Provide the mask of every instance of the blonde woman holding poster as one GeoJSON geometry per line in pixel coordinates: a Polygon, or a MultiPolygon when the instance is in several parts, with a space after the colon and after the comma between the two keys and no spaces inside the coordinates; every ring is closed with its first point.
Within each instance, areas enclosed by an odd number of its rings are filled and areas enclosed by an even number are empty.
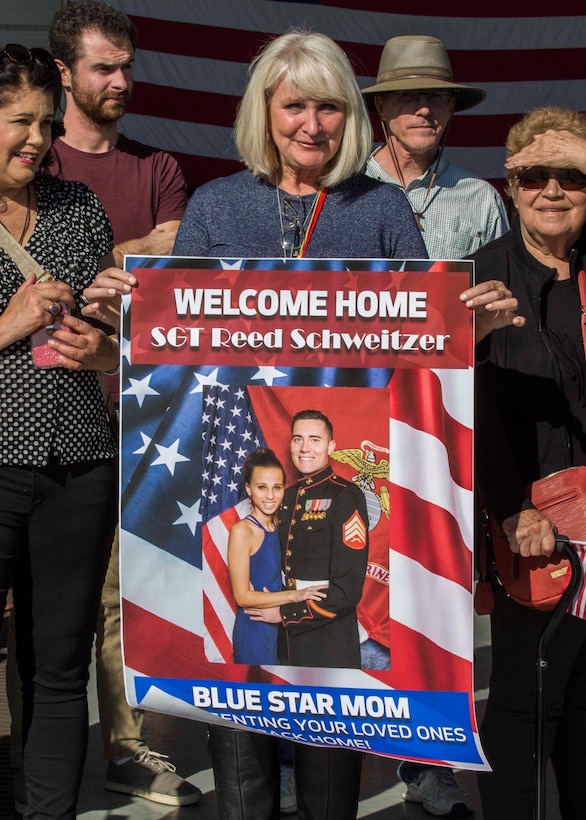
{"type": "MultiPolygon", "coordinates": [[[[272,40],[254,60],[235,124],[235,143],[247,170],[203,185],[192,196],[178,232],[174,255],[231,258],[395,258],[426,259],[427,253],[410,206],[401,191],[360,174],[371,150],[372,133],[368,115],[348,58],[339,46],[324,34],[293,31],[272,40]]],[[[210,739],[220,817],[232,820],[279,818],[278,785],[278,752],[275,737],[212,726],[210,739]]],[[[296,767],[305,773],[296,780],[299,820],[354,820],[357,814],[362,754],[353,750],[317,748],[295,743],[296,767]]],[[[507,290],[488,282],[479,290],[471,290],[461,296],[469,309],[481,310],[489,325],[496,307],[513,312],[516,304],[507,290]]]]}

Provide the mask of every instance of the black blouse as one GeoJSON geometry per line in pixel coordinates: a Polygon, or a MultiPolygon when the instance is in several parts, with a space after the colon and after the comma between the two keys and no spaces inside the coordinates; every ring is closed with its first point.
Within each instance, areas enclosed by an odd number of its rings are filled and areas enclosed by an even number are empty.
{"type": "MultiPolygon", "coordinates": [[[[116,446],[107,420],[98,375],[93,371],[71,371],[61,368],[41,369],[33,365],[29,338],[25,338],[0,351],[0,465],[45,466],[52,455],[65,465],[108,458],[116,456],[116,446]]],[[[38,174],[34,182],[38,200],[38,212],[34,231],[26,246],[29,253],[59,280],[69,283],[74,291],[77,307],[81,307],[80,292],[93,281],[100,270],[100,260],[112,250],[113,243],[110,223],[97,197],[82,183],[64,181],[38,174]]],[[[21,273],[4,251],[0,250],[0,313],[4,311],[10,299],[23,281],[21,273]]]]}

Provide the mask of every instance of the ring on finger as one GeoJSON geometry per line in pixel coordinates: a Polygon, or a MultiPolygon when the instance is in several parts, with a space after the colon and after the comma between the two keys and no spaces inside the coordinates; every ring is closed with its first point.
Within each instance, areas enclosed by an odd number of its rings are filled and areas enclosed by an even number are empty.
{"type": "Polygon", "coordinates": [[[49,313],[54,317],[56,317],[62,310],[61,306],[57,303],[55,302],[54,301],[48,309],[49,313]]]}

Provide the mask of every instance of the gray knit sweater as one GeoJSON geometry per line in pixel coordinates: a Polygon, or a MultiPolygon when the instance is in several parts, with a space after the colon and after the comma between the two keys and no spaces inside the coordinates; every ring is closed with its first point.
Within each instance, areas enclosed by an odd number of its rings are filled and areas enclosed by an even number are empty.
{"type": "MultiPolygon", "coordinates": [[[[179,229],[173,255],[230,258],[282,258],[282,234],[276,188],[247,170],[231,176],[213,180],[195,191],[188,205],[179,229]]],[[[330,189],[305,254],[306,258],[357,258],[426,259],[427,252],[409,205],[403,193],[396,188],[359,174],[330,189]]],[[[299,206],[301,223],[313,205],[314,194],[300,198],[299,206]]]]}

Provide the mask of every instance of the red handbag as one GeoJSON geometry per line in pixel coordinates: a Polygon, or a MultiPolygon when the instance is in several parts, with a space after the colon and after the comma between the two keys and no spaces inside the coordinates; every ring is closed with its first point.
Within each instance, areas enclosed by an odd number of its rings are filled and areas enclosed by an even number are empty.
{"type": "MultiPolygon", "coordinates": [[[[494,574],[511,598],[522,605],[542,610],[552,610],[559,601],[571,578],[570,561],[558,552],[549,557],[523,557],[512,552],[504,532],[491,516],[487,516],[484,523],[480,549],[480,576],[475,593],[475,607],[478,614],[488,614],[491,610],[491,589],[488,580],[488,565],[492,551],[494,574]]],[[[560,471],[533,483],[528,489],[532,503],[554,523],[559,533],[567,535],[570,541],[586,541],[586,467],[579,466],[560,471]]]]}

